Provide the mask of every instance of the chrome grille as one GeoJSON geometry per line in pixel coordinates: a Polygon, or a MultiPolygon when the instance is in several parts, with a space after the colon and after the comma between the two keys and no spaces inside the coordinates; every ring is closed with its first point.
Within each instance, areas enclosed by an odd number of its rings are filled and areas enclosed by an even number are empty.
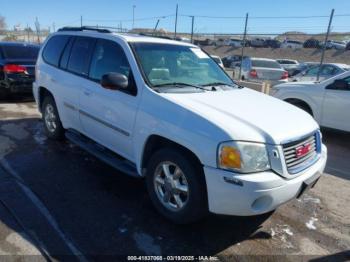
{"type": "Polygon", "coordinates": [[[317,143],[316,134],[311,135],[306,138],[299,140],[283,145],[283,149],[285,161],[287,168],[288,172],[292,174],[296,173],[306,168],[311,165],[317,156],[317,143]],[[306,149],[306,147],[309,149],[304,152],[303,153],[303,149],[306,149]]]}

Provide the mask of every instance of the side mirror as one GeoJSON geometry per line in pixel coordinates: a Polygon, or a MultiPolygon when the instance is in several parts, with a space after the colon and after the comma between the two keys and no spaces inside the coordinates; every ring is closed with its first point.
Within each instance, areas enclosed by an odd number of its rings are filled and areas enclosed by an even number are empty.
{"type": "Polygon", "coordinates": [[[101,86],[106,89],[115,90],[123,89],[127,89],[128,85],[129,85],[128,80],[128,78],[124,75],[119,73],[111,72],[102,76],[101,82],[101,86]]]}
{"type": "Polygon", "coordinates": [[[345,90],[347,90],[349,87],[348,82],[342,79],[338,79],[334,81],[333,84],[330,85],[328,89],[345,90]]]}

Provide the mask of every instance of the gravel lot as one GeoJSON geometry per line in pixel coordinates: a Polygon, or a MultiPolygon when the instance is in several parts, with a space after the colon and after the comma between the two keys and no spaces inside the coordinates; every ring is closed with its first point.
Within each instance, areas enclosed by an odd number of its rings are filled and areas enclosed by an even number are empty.
{"type": "Polygon", "coordinates": [[[42,254],[42,258],[62,259],[63,256],[75,254],[79,260],[88,260],[102,256],[135,255],[210,255],[224,261],[239,259],[247,261],[264,258],[270,260],[282,260],[286,261],[317,259],[321,261],[340,261],[350,260],[350,135],[328,131],[324,131],[324,139],[329,151],[329,160],[326,172],[317,185],[300,199],[292,201],[280,208],[273,214],[256,217],[242,217],[210,216],[198,223],[186,226],[178,226],[170,223],[158,215],[151,205],[143,180],[128,177],[121,174],[68,142],[59,143],[47,140],[43,133],[42,123],[33,102],[22,101],[2,102],[0,109],[0,254],[24,255],[29,254],[42,254]]]}

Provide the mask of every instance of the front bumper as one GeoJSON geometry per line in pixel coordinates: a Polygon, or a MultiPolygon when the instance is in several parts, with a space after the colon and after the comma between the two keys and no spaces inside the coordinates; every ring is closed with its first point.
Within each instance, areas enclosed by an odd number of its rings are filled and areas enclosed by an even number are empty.
{"type": "Polygon", "coordinates": [[[208,196],[209,211],[218,214],[244,216],[256,215],[266,213],[275,209],[279,206],[298,196],[303,187],[305,181],[313,183],[321,176],[325,167],[327,159],[327,149],[323,144],[321,155],[318,161],[308,168],[298,174],[292,179],[283,178],[272,171],[263,172],[252,174],[238,174],[210,167],[204,167],[208,196]]]}

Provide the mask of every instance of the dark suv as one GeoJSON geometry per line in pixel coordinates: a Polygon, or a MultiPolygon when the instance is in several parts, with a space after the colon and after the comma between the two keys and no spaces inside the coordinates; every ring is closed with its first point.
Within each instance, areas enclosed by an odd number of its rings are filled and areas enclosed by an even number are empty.
{"type": "Polygon", "coordinates": [[[25,43],[11,42],[0,42],[0,96],[3,97],[15,93],[27,94],[32,93],[32,84],[35,78],[34,73],[35,69],[35,65],[40,47],[39,45],[25,43]]]}

